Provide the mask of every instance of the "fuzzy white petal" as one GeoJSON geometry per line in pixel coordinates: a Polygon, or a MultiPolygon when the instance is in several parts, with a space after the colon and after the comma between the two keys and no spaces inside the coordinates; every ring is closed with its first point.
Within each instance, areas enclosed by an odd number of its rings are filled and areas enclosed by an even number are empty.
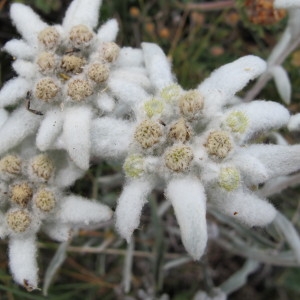
{"type": "Polygon", "coordinates": [[[8,119],[3,125],[0,130],[0,141],[1,139],[0,148],[0,154],[4,153],[8,150],[16,146],[20,143],[27,137],[32,134],[36,131],[41,121],[41,116],[36,115],[28,111],[24,107],[20,107],[13,112],[8,119]]]}
{"type": "Polygon", "coordinates": [[[245,114],[248,120],[248,124],[244,132],[240,134],[241,136],[241,142],[248,140],[256,134],[273,129],[277,129],[284,126],[288,123],[290,116],[289,111],[285,107],[278,103],[270,101],[254,101],[249,103],[236,106],[232,109],[226,112],[225,118],[232,112],[241,112],[245,114]]]}
{"type": "Polygon", "coordinates": [[[100,110],[107,113],[112,112],[116,105],[115,100],[106,93],[102,93],[98,99],[97,100],[97,105],[100,110]]]}
{"type": "Polygon", "coordinates": [[[219,68],[212,73],[210,77],[205,80],[198,87],[199,91],[201,92],[205,99],[205,104],[209,110],[213,111],[224,105],[240,90],[251,80],[255,78],[261,74],[266,70],[266,64],[263,60],[258,57],[252,55],[248,55],[238,59],[219,68]]]}
{"type": "Polygon", "coordinates": [[[300,131],[300,113],[298,113],[292,116],[291,117],[288,124],[288,129],[291,131],[300,131]]]}
{"type": "Polygon", "coordinates": [[[63,158],[60,160],[58,160],[58,156],[56,156],[56,163],[59,167],[60,168],[56,171],[55,180],[55,186],[62,188],[71,186],[76,180],[80,178],[84,175],[85,171],[80,168],[74,164],[74,163],[71,159],[67,158],[63,158]]]}
{"type": "Polygon", "coordinates": [[[92,112],[90,108],[86,106],[79,107],[75,107],[69,108],[66,113],[65,120],[63,128],[63,137],[66,144],[66,149],[72,159],[78,166],[84,170],[88,169],[89,165],[90,151],[91,147],[90,136],[90,128],[91,124],[92,112]]]}
{"type": "Polygon", "coordinates": [[[197,178],[189,177],[181,179],[173,179],[168,185],[166,191],[166,196],[172,203],[181,232],[182,241],[187,251],[195,260],[199,260],[203,254],[205,250],[207,242],[206,208],[206,195],[203,187],[197,178]]]}
{"type": "Polygon", "coordinates": [[[92,155],[96,157],[111,158],[118,158],[126,156],[127,154],[134,130],[134,126],[129,121],[107,117],[102,117],[92,122],[91,133],[92,155]]]}
{"type": "Polygon", "coordinates": [[[120,102],[126,103],[130,105],[132,107],[146,99],[150,97],[145,91],[145,90],[138,85],[132,83],[124,79],[112,78],[108,80],[108,86],[110,89],[112,94],[116,97],[117,97],[120,102]]]}
{"type": "Polygon", "coordinates": [[[276,66],[272,68],[269,71],[273,76],[279,94],[282,99],[286,104],[290,104],[291,100],[291,91],[292,89],[290,80],[287,71],[281,66],[276,66]]]}
{"type": "Polygon", "coordinates": [[[126,68],[120,68],[115,70],[110,73],[110,78],[112,78],[121,79],[126,78],[127,81],[137,85],[139,85],[143,88],[149,91],[152,87],[151,83],[144,68],[140,67],[128,67],[126,68]]]}
{"type": "Polygon", "coordinates": [[[220,211],[229,216],[250,227],[255,226],[265,226],[272,222],[276,215],[276,210],[267,200],[261,199],[254,194],[249,192],[245,192],[239,189],[231,192],[227,192],[220,188],[216,187],[209,192],[210,200],[220,211]]]}
{"type": "Polygon", "coordinates": [[[27,78],[34,78],[36,75],[38,71],[36,65],[28,61],[17,59],[12,65],[13,68],[19,76],[27,78]]]}
{"type": "Polygon", "coordinates": [[[43,231],[52,239],[56,241],[61,242],[67,241],[70,239],[72,230],[71,226],[69,224],[53,223],[46,223],[42,228],[43,231]]]}
{"type": "Polygon", "coordinates": [[[37,134],[36,143],[39,150],[44,151],[50,148],[53,144],[59,135],[62,131],[64,116],[64,114],[60,109],[56,108],[55,109],[49,110],[46,114],[40,126],[37,134]]]}
{"type": "Polygon", "coordinates": [[[171,65],[168,59],[161,48],[157,45],[153,43],[142,43],[142,47],[144,54],[145,64],[149,74],[150,79],[156,89],[159,90],[173,83],[174,83],[174,77],[171,71],[171,65]]]}
{"type": "Polygon", "coordinates": [[[20,40],[14,39],[9,41],[4,45],[3,49],[13,56],[22,59],[29,59],[33,58],[36,52],[36,50],[32,47],[31,47],[26,43],[22,40],[20,40]]]}
{"type": "Polygon", "coordinates": [[[252,185],[256,185],[265,182],[268,178],[268,172],[266,168],[262,162],[258,159],[257,158],[250,155],[244,154],[238,154],[233,157],[232,162],[240,171],[243,177],[243,179],[244,183],[248,186],[252,185]]]}
{"type": "Polygon", "coordinates": [[[26,41],[31,45],[37,45],[38,41],[37,37],[38,33],[47,27],[48,25],[42,21],[38,15],[29,7],[25,5],[19,3],[15,3],[11,5],[10,14],[11,18],[17,29],[21,34],[26,41]]]}
{"type": "Polygon", "coordinates": [[[289,146],[279,145],[267,145],[262,144],[258,145],[252,145],[240,151],[246,154],[251,155],[259,160],[264,165],[266,169],[268,174],[267,179],[283,175],[287,175],[293,172],[300,170],[300,155],[299,157],[300,149],[300,145],[289,146]]]}
{"type": "Polygon", "coordinates": [[[0,107],[4,107],[9,105],[13,105],[17,104],[23,97],[25,99],[27,93],[32,87],[32,86],[31,82],[23,78],[18,77],[12,79],[5,83],[3,87],[0,92],[0,107]]]}
{"type": "Polygon", "coordinates": [[[142,209],[147,200],[147,197],[150,193],[152,189],[152,185],[149,181],[145,180],[134,180],[136,181],[129,182],[124,188],[118,200],[118,204],[115,213],[116,227],[120,235],[124,238],[129,242],[134,230],[139,226],[142,209]]]}
{"type": "Polygon", "coordinates": [[[107,206],[99,202],[90,200],[79,196],[71,195],[62,199],[61,206],[56,216],[59,221],[66,224],[73,224],[79,227],[86,226],[103,222],[110,220],[112,217],[112,213],[111,209],[107,206]]]}
{"type": "Polygon", "coordinates": [[[28,290],[36,289],[38,281],[38,270],[36,258],[36,254],[37,250],[36,247],[35,236],[29,236],[25,238],[11,238],[9,242],[9,262],[10,270],[12,274],[15,281],[19,284],[23,286],[28,290]]]}
{"type": "Polygon", "coordinates": [[[8,118],[9,114],[8,113],[5,109],[1,109],[0,107],[0,129],[4,123],[5,123],[8,118]]]}
{"type": "Polygon", "coordinates": [[[137,49],[129,47],[124,47],[122,48],[121,49],[118,58],[115,63],[116,66],[119,67],[139,67],[143,65],[144,61],[143,53],[141,49],[137,49]]]}
{"type": "Polygon", "coordinates": [[[98,22],[99,12],[100,7],[102,3],[102,0],[74,0],[70,5],[67,11],[66,12],[65,17],[63,21],[63,27],[67,30],[76,25],[84,24],[85,25],[92,28],[96,27],[98,22]]]}
{"type": "Polygon", "coordinates": [[[116,19],[110,19],[100,27],[97,33],[97,34],[99,41],[104,42],[111,42],[115,41],[116,38],[118,33],[119,27],[118,23],[116,19]]]}

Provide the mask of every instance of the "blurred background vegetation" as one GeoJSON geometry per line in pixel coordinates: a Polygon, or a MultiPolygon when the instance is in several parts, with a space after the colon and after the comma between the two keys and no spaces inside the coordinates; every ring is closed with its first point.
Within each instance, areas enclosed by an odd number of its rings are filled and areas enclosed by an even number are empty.
{"type": "MultiPolygon", "coordinates": [[[[56,300],[133,299],[171,299],[178,300],[191,299],[198,289],[204,290],[220,284],[243,265],[245,258],[226,251],[212,240],[209,244],[206,255],[200,263],[190,261],[181,244],[174,215],[170,208],[162,217],[157,217],[157,209],[161,208],[162,194],[157,192],[152,195],[150,203],[144,210],[140,230],[136,234],[135,248],[132,275],[131,292],[126,294],[123,290],[123,266],[126,259],[126,245],[108,225],[99,230],[82,231],[67,245],[63,245],[67,250],[67,257],[61,261],[62,265],[55,274],[46,299],[56,300]]],[[[121,26],[117,42],[122,46],[138,47],[142,41],[157,42],[168,55],[173,64],[174,71],[180,83],[187,88],[195,87],[215,69],[244,55],[253,54],[266,59],[279,38],[285,26],[287,19],[284,11],[275,11],[269,7],[269,0],[176,1],[172,0],[103,0],[100,17],[100,24],[111,18],[116,18],[121,26]]],[[[262,264],[256,272],[250,276],[247,284],[241,289],[231,295],[228,299],[254,299],[258,300],[269,299],[291,300],[300,298],[300,269],[277,267],[262,264]]],[[[114,208],[120,189],[122,178],[119,174],[121,166],[111,163],[91,168],[87,175],[75,185],[74,191],[87,197],[97,198],[114,208]]],[[[60,23],[71,0],[22,0],[16,1],[0,0],[0,48],[6,41],[19,36],[9,18],[9,7],[12,2],[21,2],[30,6],[50,24],[60,23]]],[[[7,261],[7,241],[0,241],[0,300],[45,299],[39,291],[28,293],[14,284],[8,272],[7,261]]],[[[300,91],[300,50],[298,49],[289,56],[284,65],[290,75],[293,88],[292,103],[289,108],[291,112],[299,111],[300,91]]],[[[299,189],[288,189],[284,194],[274,197],[273,202],[286,215],[294,218],[297,227],[299,189]]],[[[57,250],[63,251],[61,246],[40,235],[39,260],[42,287],[44,275],[57,250]]],[[[0,80],[1,84],[14,76],[11,65],[13,58],[1,51],[1,67],[0,80]]],[[[274,85],[271,81],[257,98],[280,101],[274,85]]],[[[218,224],[219,220],[209,214],[212,224],[218,224]]]]}

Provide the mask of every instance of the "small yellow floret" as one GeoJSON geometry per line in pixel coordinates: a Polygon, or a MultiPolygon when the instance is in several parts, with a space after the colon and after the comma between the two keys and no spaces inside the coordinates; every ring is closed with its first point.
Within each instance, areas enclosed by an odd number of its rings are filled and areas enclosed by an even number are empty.
{"type": "Polygon", "coordinates": [[[47,49],[52,49],[59,45],[60,40],[60,36],[56,28],[54,27],[48,27],[46,28],[40,32],[39,31],[38,38],[39,42],[47,49]]]}
{"type": "Polygon", "coordinates": [[[180,95],[182,91],[181,87],[177,84],[172,84],[168,86],[167,86],[161,90],[160,94],[161,98],[167,102],[175,102],[178,98],[180,95]]]}
{"type": "Polygon", "coordinates": [[[10,187],[10,195],[11,201],[22,207],[26,207],[30,200],[31,200],[33,193],[33,192],[32,188],[28,182],[23,182],[21,183],[15,184],[10,187]]]}
{"type": "Polygon", "coordinates": [[[239,111],[232,111],[228,116],[225,121],[225,123],[232,131],[233,132],[240,133],[244,133],[247,128],[249,124],[249,120],[248,118],[243,112],[239,111]]]}
{"type": "Polygon", "coordinates": [[[139,177],[143,174],[144,170],[144,159],[141,155],[137,155],[135,154],[127,157],[123,166],[123,168],[127,176],[135,178],[139,177]]]}
{"type": "Polygon", "coordinates": [[[80,46],[89,44],[93,37],[93,34],[86,25],[80,24],[82,25],[77,25],[73,27],[72,28],[70,32],[69,38],[72,43],[75,47],[80,47],[80,46]]]}
{"type": "Polygon", "coordinates": [[[145,102],[144,105],[144,109],[146,113],[149,118],[153,117],[154,115],[158,115],[162,113],[164,109],[164,103],[158,99],[152,98],[152,99],[145,102]]]}
{"type": "Polygon", "coordinates": [[[179,106],[181,114],[186,117],[191,118],[195,117],[203,108],[204,104],[204,98],[198,90],[190,90],[182,95],[179,100],[179,106]]]}
{"type": "Polygon", "coordinates": [[[219,176],[219,185],[223,188],[228,191],[232,191],[236,189],[239,185],[240,181],[240,174],[238,170],[234,167],[225,167],[221,169],[219,176]]]}
{"type": "Polygon", "coordinates": [[[33,200],[37,208],[44,212],[50,212],[54,208],[56,204],[56,200],[54,195],[51,191],[42,188],[41,190],[40,188],[34,196],[34,200],[33,200]]]}
{"type": "Polygon", "coordinates": [[[72,99],[72,100],[80,102],[89,96],[92,95],[93,91],[91,84],[86,80],[82,79],[74,79],[68,83],[68,97],[69,95],[72,99]]]}
{"type": "Polygon", "coordinates": [[[231,140],[227,132],[221,131],[215,131],[211,133],[210,134],[205,145],[205,146],[207,150],[208,154],[217,156],[219,158],[225,158],[229,152],[230,152],[233,147],[231,140]]]}

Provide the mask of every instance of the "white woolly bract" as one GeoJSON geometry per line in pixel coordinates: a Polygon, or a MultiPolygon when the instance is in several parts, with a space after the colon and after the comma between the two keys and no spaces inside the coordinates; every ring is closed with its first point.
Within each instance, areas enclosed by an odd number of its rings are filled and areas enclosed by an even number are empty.
{"type": "Polygon", "coordinates": [[[157,90],[160,90],[165,87],[175,82],[174,81],[173,76],[171,72],[171,65],[163,51],[159,46],[153,43],[142,43],[142,47],[144,54],[145,64],[149,74],[150,79],[152,83],[157,90]]]}
{"type": "Polygon", "coordinates": [[[47,111],[45,116],[42,122],[41,123],[38,131],[36,140],[36,144],[39,149],[39,150],[44,151],[48,149],[52,146],[59,135],[62,131],[64,118],[64,112],[63,112],[58,108],[54,108],[54,109],[47,111]]]}
{"type": "Polygon", "coordinates": [[[225,118],[232,112],[238,112],[240,111],[245,114],[248,120],[248,123],[246,127],[245,132],[241,134],[241,141],[243,142],[254,136],[255,134],[259,133],[273,129],[277,129],[284,126],[288,123],[290,116],[289,111],[285,107],[278,103],[270,101],[254,101],[249,103],[236,106],[232,109],[226,112],[225,118]]]}
{"type": "Polygon", "coordinates": [[[35,236],[29,236],[25,238],[10,238],[9,245],[9,267],[15,281],[19,284],[23,286],[29,291],[37,288],[38,280],[38,270],[36,258],[36,254],[37,250],[36,247],[35,236]]]}
{"type": "Polygon", "coordinates": [[[277,176],[286,175],[296,171],[300,169],[300,145],[289,146],[279,145],[269,145],[262,144],[258,145],[253,145],[249,146],[241,151],[241,152],[252,156],[256,158],[264,165],[266,169],[268,174],[267,179],[269,179],[277,176]]]}
{"type": "Polygon", "coordinates": [[[198,86],[199,91],[201,92],[205,99],[205,104],[207,105],[208,109],[213,111],[224,105],[240,90],[251,80],[255,78],[261,74],[266,70],[266,63],[260,58],[252,55],[248,55],[241,58],[231,63],[225,65],[219,68],[212,73],[209,78],[208,78],[198,86]]]}
{"type": "Polygon", "coordinates": [[[13,56],[17,58],[24,59],[29,59],[33,57],[35,55],[36,51],[35,49],[31,47],[26,43],[22,40],[13,39],[9,41],[4,45],[3,50],[4,50],[13,56]]]}
{"type": "Polygon", "coordinates": [[[134,129],[134,125],[128,121],[124,120],[107,117],[103,117],[97,119],[92,122],[91,131],[91,135],[92,155],[96,157],[111,158],[118,158],[126,156],[130,145],[134,129]]]}
{"type": "Polygon", "coordinates": [[[37,45],[38,41],[37,37],[39,32],[46,28],[48,25],[42,21],[38,15],[29,7],[25,5],[19,3],[15,3],[11,5],[10,16],[18,31],[22,36],[28,43],[30,45],[37,45]]]}
{"type": "Polygon", "coordinates": [[[288,125],[288,129],[291,131],[300,131],[300,113],[298,113],[290,117],[290,119],[288,125]]]}
{"type": "Polygon", "coordinates": [[[134,180],[126,184],[118,200],[116,211],[115,210],[116,227],[120,235],[124,238],[129,242],[134,230],[139,226],[142,209],[147,200],[147,196],[148,196],[152,189],[152,184],[147,180],[134,180]]]}
{"type": "Polygon", "coordinates": [[[81,227],[87,226],[91,224],[96,224],[110,220],[112,217],[112,213],[111,209],[107,206],[96,201],[93,201],[79,196],[71,195],[70,196],[64,197],[61,204],[60,208],[56,216],[59,222],[67,224],[73,224],[80,228],[81,227]]]}
{"type": "Polygon", "coordinates": [[[5,109],[1,109],[0,107],[0,129],[1,127],[4,123],[5,123],[8,118],[9,114],[8,113],[5,109]]]}
{"type": "Polygon", "coordinates": [[[120,49],[120,52],[115,64],[118,67],[132,67],[136,66],[137,67],[142,66],[142,65],[144,61],[143,53],[141,49],[137,49],[129,47],[124,47],[120,49]]]}
{"type": "Polygon", "coordinates": [[[72,226],[68,225],[70,224],[52,223],[47,223],[42,227],[42,231],[44,232],[52,239],[59,242],[63,242],[69,240],[71,236],[72,230],[72,226]]]}
{"type": "Polygon", "coordinates": [[[71,186],[76,180],[80,178],[84,175],[85,171],[80,168],[74,164],[75,163],[68,158],[61,161],[56,161],[56,165],[60,167],[56,172],[54,180],[54,184],[55,186],[60,188],[67,187],[71,186]]]}
{"type": "Polygon", "coordinates": [[[98,36],[99,41],[104,42],[111,42],[115,41],[116,38],[118,33],[119,27],[118,23],[116,19],[110,19],[100,27],[97,33],[97,38],[98,36]]]}
{"type": "Polygon", "coordinates": [[[104,112],[109,113],[107,112],[112,112],[116,105],[115,100],[107,94],[105,93],[104,93],[100,95],[100,96],[97,100],[97,106],[104,112]]]}
{"type": "Polygon", "coordinates": [[[290,80],[287,71],[281,66],[273,66],[269,71],[272,75],[274,79],[278,92],[283,101],[287,104],[290,104],[291,100],[291,95],[292,89],[290,80]]]}
{"type": "Polygon", "coordinates": [[[149,79],[147,73],[145,69],[141,67],[126,67],[122,68],[119,68],[114,71],[111,72],[110,77],[111,78],[121,79],[126,78],[127,81],[137,85],[139,85],[143,88],[147,90],[149,90],[152,88],[152,84],[149,79]]]}
{"type": "Polygon", "coordinates": [[[83,24],[91,28],[93,28],[97,26],[99,14],[99,10],[102,3],[102,0],[74,0],[70,5],[67,10],[63,22],[63,27],[67,30],[76,25],[80,25],[83,24]]]}
{"type": "Polygon", "coordinates": [[[32,83],[29,81],[23,78],[17,77],[19,78],[14,78],[5,83],[3,87],[0,92],[0,107],[3,107],[17,104],[22,98],[25,99],[27,93],[32,87],[32,83]]]}
{"type": "Polygon", "coordinates": [[[17,59],[12,65],[13,68],[18,75],[22,77],[29,78],[33,78],[35,77],[37,72],[38,72],[36,65],[28,61],[23,60],[21,59],[17,59]]]}
{"type": "Polygon", "coordinates": [[[77,166],[85,170],[87,170],[89,166],[89,162],[91,145],[90,136],[90,132],[92,113],[91,108],[86,106],[78,106],[76,107],[68,108],[68,111],[66,113],[65,120],[63,128],[63,138],[65,142],[66,148],[70,156],[77,166]]]}
{"type": "Polygon", "coordinates": [[[0,130],[0,141],[1,139],[0,148],[0,155],[4,153],[8,150],[16,146],[20,143],[27,137],[32,134],[36,131],[41,121],[41,117],[30,112],[24,107],[20,107],[13,112],[2,126],[0,130]]]}
{"type": "Polygon", "coordinates": [[[108,82],[108,86],[110,89],[112,93],[119,101],[127,104],[131,106],[131,108],[135,106],[138,103],[145,99],[149,98],[149,96],[145,91],[143,88],[136,84],[130,82],[124,79],[116,78],[111,78],[108,82]]]}
{"type": "Polygon", "coordinates": [[[231,163],[238,168],[241,173],[243,177],[243,180],[246,185],[256,185],[265,182],[268,178],[268,172],[266,168],[262,162],[258,159],[257,158],[250,155],[244,154],[238,154],[232,157],[231,163]]]}
{"type": "Polygon", "coordinates": [[[211,203],[215,206],[223,213],[245,224],[250,227],[255,226],[265,226],[272,222],[276,215],[276,210],[266,199],[261,199],[254,194],[249,192],[245,192],[240,189],[229,192],[227,192],[219,187],[215,187],[209,191],[209,199],[211,203]]]}
{"type": "Polygon", "coordinates": [[[274,7],[279,8],[283,8],[287,9],[292,8],[300,8],[300,4],[299,0],[275,0],[274,3],[274,7]]]}
{"type": "Polygon", "coordinates": [[[197,178],[189,177],[181,179],[173,179],[168,185],[166,191],[166,196],[171,202],[173,206],[177,220],[179,224],[183,243],[187,251],[195,260],[199,260],[203,254],[206,247],[207,241],[206,211],[206,195],[203,187],[197,178]]]}

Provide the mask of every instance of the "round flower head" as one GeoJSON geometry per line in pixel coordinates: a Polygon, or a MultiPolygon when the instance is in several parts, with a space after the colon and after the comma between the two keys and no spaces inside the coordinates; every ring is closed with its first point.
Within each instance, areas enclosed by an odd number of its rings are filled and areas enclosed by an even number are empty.
{"type": "Polygon", "coordinates": [[[56,204],[56,202],[55,195],[50,190],[43,188],[41,188],[36,192],[34,196],[33,201],[35,205],[40,211],[45,212],[49,212],[53,210],[56,204]]]}
{"type": "Polygon", "coordinates": [[[29,166],[30,170],[28,171],[31,172],[40,179],[47,181],[50,179],[53,174],[54,170],[54,166],[52,161],[48,156],[44,154],[40,154],[32,159],[29,166]]]}
{"type": "Polygon", "coordinates": [[[157,122],[149,120],[145,120],[141,123],[140,123],[136,129],[134,136],[135,140],[145,149],[152,147],[154,145],[159,142],[162,135],[163,134],[161,125],[157,122]]]}
{"type": "Polygon", "coordinates": [[[244,133],[247,128],[249,123],[249,119],[248,118],[243,112],[239,111],[232,111],[228,116],[225,121],[225,124],[230,128],[232,132],[239,133],[244,133]]]}
{"type": "Polygon", "coordinates": [[[175,145],[166,150],[165,155],[164,153],[164,158],[166,166],[173,171],[177,172],[181,172],[185,171],[189,168],[190,164],[194,157],[192,149],[188,146],[182,145],[175,145]]]}
{"type": "Polygon", "coordinates": [[[69,38],[73,46],[77,47],[84,46],[88,45],[91,41],[93,37],[93,33],[90,30],[86,25],[81,24],[73,27],[72,28],[70,32],[69,38]]]}
{"type": "Polygon", "coordinates": [[[60,90],[58,86],[54,81],[53,79],[49,78],[46,77],[37,82],[37,83],[35,87],[35,95],[37,98],[46,102],[51,102],[57,95],[59,91],[60,90]]]}
{"type": "Polygon", "coordinates": [[[89,66],[88,73],[88,77],[92,80],[97,83],[101,83],[106,81],[108,79],[109,75],[109,69],[107,65],[102,63],[93,63],[93,64],[89,66]]]}
{"type": "Polygon", "coordinates": [[[33,194],[33,190],[31,186],[28,182],[21,182],[16,184],[15,184],[10,187],[10,198],[12,202],[22,207],[26,207],[29,202],[31,199],[33,194]]]}
{"type": "Polygon", "coordinates": [[[21,165],[22,161],[21,158],[15,155],[7,155],[1,159],[0,162],[0,172],[2,172],[8,175],[19,175],[21,172],[22,167],[21,165]]]}
{"type": "Polygon", "coordinates": [[[226,157],[233,147],[231,140],[228,134],[224,131],[215,131],[210,133],[207,139],[205,146],[208,153],[208,154],[213,155],[221,159],[226,157]]]}
{"type": "Polygon", "coordinates": [[[131,155],[127,157],[124,163],[123,168],[127,176],[134,178],[140,177],[144,172],[144,158],[140,155],[131,155]]]}
{"type": "Polygon", "coordinates": [[[86,80],[82,79],[74,79],[68,83],[68,96],[69,96],[75,101],[81,101],[88,97],[92,95],[93,91],[91,84],[86,80]]]}
{"type": "Polygon", "coordinates": [[[181,87],[177,84],[172,84],[168,86],[167,86],[161,90],[160,94],[161,98],[168,102],[172,102],[177,100],[180,95],[182,91],[181,87]]]}
{"type": "Polygon", "coordinates": [[[144,109],[148,117],[151,118],[156,115],[158,115],[162,113],[164,109],[164,103],[160,100],[153,98],[152,99],[145,102],[144,105],[144,109]]]}
{"type": "Polygon", "coordinates": [[[69,72],[75,74],[81,73],[83,71],[82,69],[85,64],[85,60],[84,59],[74,55],[64,55],[62,58],[61,63],[61,67],[65,72],[69,72]]]}
{"type": "Polygon", "coordinates": [[[221,168],[219,175],[218,182],[221,187],[227,191],[232,191],[236,189],[239,186],[240,182],[240,174],[236,167],[225,167],[223,168],[221,168]]]}
{"type": "Polygon", "coordinates": [[[204,104],[204,98],[198,90],[190,90],[182,95],[179,99],[179,105],[180,111],[184,117],[192,118],[196,117],[203,108],[204,104]]]}
{"type": "Polygon", "coordinates": [[[106,42],[101,44],[100,49],[99,48],[101,58],[105,61],[111,63],[115,61],[119,55],[120,49],[118,45],[116,43],[112,42],[106,42]]]}
{"type": "Polygon", "coordinates": [[[18,233],[22,233],[26,231],[29,227],[31,223],[31,217],[28,211],[27,210],[19,209],[18,210],[14,210],[10,211],[6,214],[6,222],[8,226],[13,232],[18,233]]]}
{"type": "Polygon", "coordinates": [[[38,36],[38,40],[43,47],[47,49],[52,49],[58,46],[58,45],[60,41],[60,36],[56,28],[50,26],[39,32],[38,36]]]}
{"type": "Polygon", "coordinates": [[[56,60],[54,54],[50,52],[42,52],[38,57],[36,62],[39,67],[39,71],[43,73],[46,73],[50,71],[53,71],[56,65],[56,60]]]}
{"type": "Polygon", "coordinates": [[[180,118],[176,123],[171,126],[169,131],[168,136],[171,140],[178,141],[182,142],[183,143],[189,140],[191,136],[191,130],[183,118],[180,118]]]}

